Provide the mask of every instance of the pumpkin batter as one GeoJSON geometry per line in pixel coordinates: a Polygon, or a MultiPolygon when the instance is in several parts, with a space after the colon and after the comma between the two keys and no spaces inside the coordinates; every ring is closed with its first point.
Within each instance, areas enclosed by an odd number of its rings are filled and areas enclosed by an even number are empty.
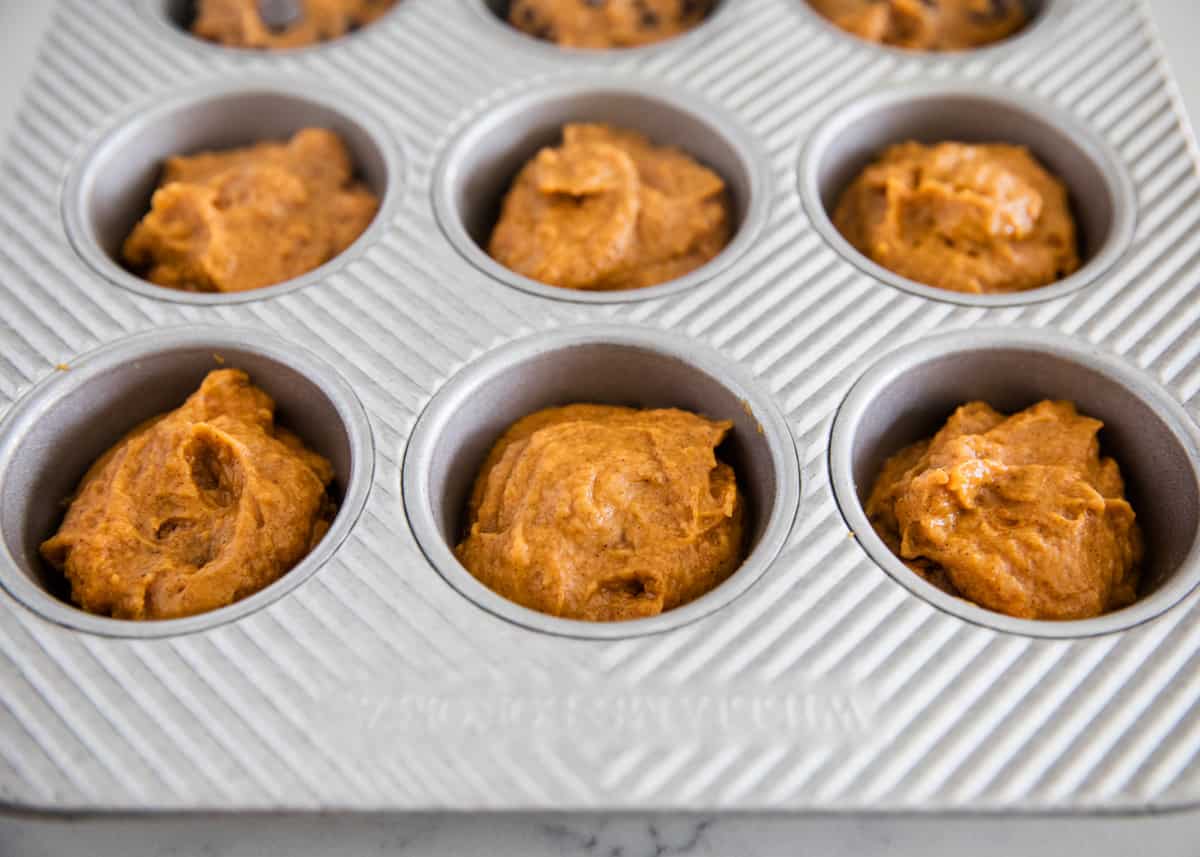
{"type": "Polygon", "coordinates": [[[304,558],[326,533],[336,510],[326,491],[333,478],[332,465],[274,422],[275,402],[238,369],[214,370],[180,408],[142,423],[104,454],[83,477],[57,535],[40,545],[43,557],[70,580],[73,602],[88,612],[121,619],[150,620],[184,617],[223,607],[252,594],[275,581],[304,558]]]}
{"type": "Polygon", "coordinates": [[[844,30],[866,40],[913,50],[930,51],[954,51],[978,47],[1005,39],[1023,28],[1028,20],[1023,0],[808,0],[814,9],[844,30]]]}
{"type": "Polygon", "coordinates": [[[302,47],[338,38],[375,21],[391,9],[397,0],[301,0],[302,14],[294,23],[282,30],[273,30],[264,23],[259,13],[257,0],[199,0],[191,31],[198,37],[232,47],[274,50],[302,47]]]}
{"type": "Polygon", "coordinates": [[[1046,171],[1024,147],[1000,144],[972,145],[948,142],[930,146],[909,142],[889,147],[878,161],[868,166],[841,196],[834,218],[836,227],[851,244],[878,264],[908,279],[947,290],[972,293],[1014,292],[1046,286],[1074,272],[1079,266],[1076,230],[1064,184],[1046,171]]]}
{"type": "Polygon", "coordinates": [[[514,423],[492,449],[479,474],[469,505],[470,532],[455,552],[470,573],[499,594],[532,609],[557,616],[588,621],[616,621],[656,615],[698,598],[725,580],[742,562],[744,509],[733,469],[716,458],[715,450],[732,427],[729,421],[716,422],[681,410],[643,410],[601,405],[574,405],[537,412],[514,423]]]}
{"type": "Polygon", "coordinates": [[[509,10],[509,21],[515,27],[537,38],[554,42],[563,47],[598,49],[635,47],[670,39],[698,25],[710,12],[714,4],[711,0],[512,0],[509,10]]]}
{"type": "Polygon", "coordinates": [[[1091,618],[1126,606],[1136,601],[1143,542],[1116,461],[1099,455],[1100,422],[1078,414],[1073,403],[1044,401],[1008,418],[981,401],[961,406],[934,437],[905,448],[886,462],[870,494],[866,510],[880,536],[913,570],[944,590],[995,611],[1026,619],[1065,620],[1091,618]]]}
{"type": "Polygon", "coordinates": [[[127,238],[122,252],[130,268],[157,285],[188,291],[237,292],[273,285],[299,276],[321,266],[349,247],[367,228],[378,212],[379,199],[366,187],[353,179],[353,166],[347,147],[335,133],[324,129],[304,129],[286,143],[266,142],[244,148],[168,159],[150,211],[127,238]]]}
{"type": "Polygon", "coordinates": [[[730,208],[724,182],[718,175],[675,148],[655,146],[638,133],[597,124],[565,125],[562,146],[542,149],[519,173],[504,201],[501,215],[488,244],[491,257],[512,270],[549,285],[582,290],[616,290],[646,287],[681,277],[717,256],[730,240],[730,208]]]}

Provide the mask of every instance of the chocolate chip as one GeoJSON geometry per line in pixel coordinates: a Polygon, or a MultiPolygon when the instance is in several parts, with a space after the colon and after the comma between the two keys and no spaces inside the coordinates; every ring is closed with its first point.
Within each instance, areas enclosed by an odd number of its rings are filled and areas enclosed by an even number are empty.
{"type": "Polygon", "coordinates": [[[984,22],[1003,20],[1013,15],[1017,10],[1017,4],[1022,0],[990,0],[985,11],[971,12],[972,19],[984,22]]]}
{"type": "Polygon", "coordinates": [[[257,9],[259,17],[265,27],[270,31],[277,34],[286,32],[303,18],[303,10],[297,0],[257,0],[257,9]]]}

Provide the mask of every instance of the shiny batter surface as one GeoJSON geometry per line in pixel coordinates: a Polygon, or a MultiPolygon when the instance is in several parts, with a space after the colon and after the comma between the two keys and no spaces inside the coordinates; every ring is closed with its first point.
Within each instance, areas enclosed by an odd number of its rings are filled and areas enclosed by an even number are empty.
{"type": "Polygon", "coordinates": [[[537,38],[554,42],[564,47],[598,49],[634,47],[653,43],[674,37],[698,25],[712,11],[713,0],[513,0],[509,9],[509,21],[515,27],[537,38]]]}
{"type": "Polygon", "coordinates": [[[150,620],[184,617],[232,604],[275,581],[305,557],[326,533],[336,510],[326,491],[334,476],[330,462],[305,447],[301,439],[274,424],[275,402],[238,369],[214,370],[180,408],[143,423],[106,452],[83,477],[58,533],[41,545],[42,556],[69,579],[73,602],[88,612],[121,619],[150,620]]]}
{"type": "Polygon", "coordinates": [[[1024,27],[1028,19],[1023,0],[807,0],[813,8],[840,28],[866,40],[908,49],[926,51],[956,51],[983,46],[1009,37],[1024,27]]]}
{"type": "Polygon", "coordinates": [[[991,610],[1021,618],[1055,620],[1087,619],[1124,607],[1136,601],[1143,542],[1115,460],[1100,457],[1097,434],[1104,424],[1079,414],[1072,403],[1044,401],[1009,417],[980,401],[961,406],[934,437],[905,448],[886,462],[869,497],[867,512],[880,536],[912,569],[945,590],[991,610]]]}
{"type": "Polygon", "coordinates": [[[833,218],[837,228],[858,250],[882,266],[909,279],[943,289],[969,293],[998,293],[1022,291],[1048,285],[1076,271],[1080,265],[1077,234],[1065,184],[1045,170],[1024,147],[1001,144],[970,145],[950,142],[931,145],[909,142],[889,147],[878,161],[868,166],[842,194],[833,218]]]}
{"type": "Polygon", "coordinates": [[[469,505],[469,534],[455,551],[462,564],[485,585],[514,602],[555,616],[592,621],[616,621],[656,615],[698,598],[725,580],[742,562],[745,512],[733,468],[717,459],[715,450],[733,426],[729,421],[717,422],[680,410],[643,410],[597,405],[573,405],[537,412],[518,421],[498,440],[481,469],[469,505]]]}
{"type": "Polygon", "coordinates": [[[259,13],[257,0],[198,0],[191,32],[198,37],[232,47],[274,50],[302,47],[334,39],[373,22],[390,10],[397,0],[300,0],[302,14],[293,24],[281,30],[274,30],[266,25],[259,13]]]}
{"type": "Polygon", "coordinates": [[[367,187],[353,179],[354,167],[347,147],[334,132],[323,129],[304,129],[286,143],[266,142],[245,148],[168,158],[149,211],[123,244],[123,258],[130,269],[157,285],[183,290],[205,292],[239,292],[277,284],[306,273],[326,263],[350,246],[367,228],[378,212],[379,200],[367,187]]]}
{"type": "Polygon", "coordinates": [[[571,289],[614,290],[648,287],[681,277],[717,256],[730,240],[731,216],[725,185],[720,176],[677,149],[652,145],[643,135],[598,124],[565,125],[562,146],[543,149],[520,171],[503,203],[501,215],[489,241],[489,252],[500,264],[542,283],[571,289]]]}

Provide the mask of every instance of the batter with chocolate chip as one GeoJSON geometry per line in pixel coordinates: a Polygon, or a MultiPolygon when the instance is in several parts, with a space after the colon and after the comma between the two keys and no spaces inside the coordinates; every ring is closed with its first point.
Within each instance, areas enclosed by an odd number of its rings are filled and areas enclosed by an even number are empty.
{"type": "Polygon", "coordinates": [[[1029,20],[1023,0],[808,0],[814,9],[843,30],[866,40],[912,50],[927,51],[955,51],[979,47],[1005,39],[1023,28],[1029,20]]]}
{"type": "Polygon", "coordinates": [[[303,12],[297,19],[281,29],[274,29],[265,22],[260,14],[257,0],[198,0],[191,32],[198,37],[231,47],[274,50],[304,47],[338,38],[374,22],[390,10],[398,0],[299,0],[303,12]]]}
{"type": "Polygon", "coordinates": [[[695,27],[713,10],[714,0],[513,0],[509,9],[509,21],[516,28],[537,38],[572,48],[603,49],[636,47],[669,39],[695,27]]]}

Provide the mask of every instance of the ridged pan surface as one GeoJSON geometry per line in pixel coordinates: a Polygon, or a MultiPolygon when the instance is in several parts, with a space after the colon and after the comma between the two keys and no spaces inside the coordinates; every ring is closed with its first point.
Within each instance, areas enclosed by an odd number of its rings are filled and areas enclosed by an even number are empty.
{"type": "MultiPolygon", "coordinates": [[[[726,0],[703,28],[657,48],[605,55],[558,51],[507,31],[479,0],[404,0],[379,24],[325,47],[270,56],[222,49],[192,40],[167,20],[168,2],[63,0],[50,31],[0,181],[0,450],[5,589],[0,590],[0,804],[14,810],[771,809],[793,811],[1142,811],[1200,804],[1200,596],[1195,591],[1196,411],[1200,385],[1200,193],[1192,143],[1141,0],[1056,0],[1029,34],[1001,47],[956,57],[909,56],[837,34],[795,0],[726,0]],[[691,389],[680,364],[706,372],[698,402],[762,402],[767,448],[748,449],[771,520],[758,522],[766,557],[731,597],[623,638],[599,639],[505,615],[439,572],[435,518],[403,505],[439,487],[427,467],[405,461],[418,421],[438,392],[493,373],[515,388],[522,355],[609,335],[579,366],[618,366],[662,340],[646,390],[691,389]],[[1106,414],[1125,444],[1147,418],[1146,442],[1168,445],[1171,479],[1139,478],[1147,519],[1183,532],[1163,542],[1165,602],[1123,623],[1059,639],[937,608],[849,531],[830,467],[835,418],[889,419],[860,381],[886,352],[913,347],[922,357],[974,327],[1045,374],[1052,391],[1134,415],[1106,414]],[[134,388],[104,368],[123,353],[137,371],[194,377],[207,332],[293,396],[319,396],[332,426],[313,426],[361,481],[342,490],[363,508],[320,566],[236,612],[142,639],[38,609],[38,584],[21,566],[58,496],[36,496],[36,485],[65,486],[44,446],[68,438],[101,448],[121,434],[107,392],[139,408],[134,388]],[[1062,152],[1062,169],[1103,179],[1077,192],[1097,269],[1035,302],[953,302],[876,278],[814,223],[821,178],[809,169],[810,141],[846,108],[903,89],[1000,97],[1054,119],[1087,157],[1062,152]],[[728,169],[743,237],[714,267],[682,287],[606,302],[573,302],[498,276],[465,245],[483,214],[466,212],[462,229],[441,221],[473,201],[442,185],[490,158],[460,150],[534,136],[575,109],[653,124],[630,91],[670,103],[693,148],[728,169]],[[227,126],[279,136],[272,122],[341,121],[375,187],[386,190],[383,218],[348,255],[301,283],[234,300],[194,301],[124,282],[98,251],[136,211],[124,183],[148,181],[145,162],[176,145],[213,144],[227,126]],[[214,94],[258,93],[229,115],[171,113],[214,94]],[[505,109],[534,92],[563,100],[560,107],[505,109]],[[1104,375],[1097,391],[1064,389],[1104,375]],[[1095,361],[1097,375],[1061,367],[1095,361]]],[[[878,447],[865,427],[844,441],[843,451],[878,447]]],[[[569,388],[542,360],[537,376],[569,388]]],[[[75,468],[84,448],[73,443],[62,458],[75,468]]],[[[1046,135],[1014,120],[1013,135],[1046,135]]]]}

